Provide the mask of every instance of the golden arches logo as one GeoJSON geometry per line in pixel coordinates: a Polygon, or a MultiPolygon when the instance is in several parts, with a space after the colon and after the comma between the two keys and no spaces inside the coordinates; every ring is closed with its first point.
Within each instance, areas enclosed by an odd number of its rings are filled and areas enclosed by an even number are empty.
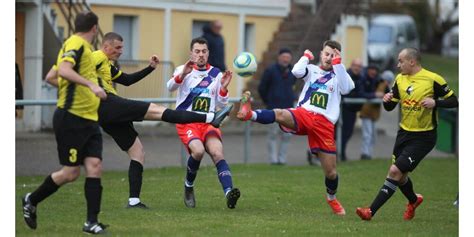
{"type": "Polygon", "coordinates": [[[314,92],[313,93],[311,96],[311,102],[310,100],[311,105],[312,105],[325,109],[327,105],[328,96],[326,93],[314,92]]]}
{"type": "Polygon", "coordinates": [[[196,111],[208,112],[209,110],[210,102],[210,98],[202,97],[198,97],[194,100],[193,105],[193,110],[196,111]]]}

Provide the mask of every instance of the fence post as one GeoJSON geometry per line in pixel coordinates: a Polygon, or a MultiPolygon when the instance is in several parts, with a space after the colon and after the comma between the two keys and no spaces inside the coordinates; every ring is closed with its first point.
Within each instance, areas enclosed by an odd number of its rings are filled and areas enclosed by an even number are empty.
{"type": "Polygon", "coordinates": [[[244,164],[247,164],[249,160],[250,155],[251,129],[251,123],[250,121],[246,121],[245,124],[245,129],[244,134],[245,132],[244,141],[244,164]]]}
{"type": "Polygon", "coordinates": [[[337,161],[341,161],[341,156],[342,152],[341,148],[342,144],[342,122],[343,124],[342,117],[343,111],[342,106],[344,102],[344,99],[343,101],[340,105],[340,112],[337,124],[336,131],[336,152],[337,158],[336,156],[337,161]]]}

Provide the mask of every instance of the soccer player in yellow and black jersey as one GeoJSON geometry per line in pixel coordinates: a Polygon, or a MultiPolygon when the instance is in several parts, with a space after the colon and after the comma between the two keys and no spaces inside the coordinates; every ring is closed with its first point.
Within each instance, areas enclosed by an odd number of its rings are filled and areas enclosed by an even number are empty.
{"type": "Polygon", "coordinates": [[[62,168],[48,176],[36,190],[22,198],[24,219],[28,226],[33,229],[37,228],[36,215],[37,205],[42,201],[54,193],[64,184],[75,181],[80,176],[80,166],[84,165],[86,172],[86,178],[84,188],[87,206],[87,219],[82,231],[93,234],[100,234],[105,233],[105,225],[98,222],[98,215],[100,211],[102,188],[101,183],[102,161],[102,138],[98,122],[98,110],[100,99],[105,99],[107,96],[105,92],[98,84],[92,53],[91,43],[98,32],[98,18],[93,12],[84,12],[78,14],[75,19],[75,34],[65,41],[59,53],[57,61],[59,78],[59,92],[57,106],[53,119],[53,125],[55,133],[60,164],[62,168]]]}
{"type": "Polygon", "coordinates": [[[142,177],[145,154],[143,150],[143,146],[138,137],[138,134],[133,125],[133,121],[154,120],[159,120],[172,123],[192,123],[197,122],[210,123],[214,126],[218,127],[222,121],[228,114],[232,108],[231,104],[216,113],[203,114],[181,110],[173,110],[157,104],[140,101],[126,99],[118,96],[112,83],[118,83],[127,86],[131,85],[141,80],[154,70],[159,63],[158,57],[154,55],[150,58],[150,62],[149,66],[140,71],[130,74],[126,74],[115,67],[112,62],[118,60],[122,53],[123,47],[123,39],[118,33],[110,32],[104,35],[102,46],[100,50],[93,52],[93,55],[99,80],[99,85],[104,88],[107,94],[107,100],[101,102],[99,109],[99,123],[105,132],[112,136],[118,145],[123,151],[127,152],[131,160],[129,167],[129,198],[127,207],[132,208],[147,208],[147,206],[140,201],[140,194],[142,183],[142,177]]]}
{"type": "Polygon", "coordinates": [[[440,76],[423,68],[420,64],[421,58],[419,50],[412,48],[405,48],[400,53],[398,57],[398,67],[401,73],[396,78],[391,92],[386,94],[383,99],[384,103],[384,108],[388,111],[393,110],[399,103],[401,108],[401,115],[400,128],[397,135],[393,151],[392,160],[393,164],[390,166],[387,178],[371,206],[367,208],[357,208],[356,213],[364,220],[370,220],[381,206],[391,197],[398,186],[408,201],[406,210],[403,216],[404,220],[411,220],[415,215],[415,210],[423,201],[423,196],[414,192],[412,182],[408,176],[409,172],[412,172],[421,161],[435,146],[437,135],[437,108],[453,108],[458,106],[458,100],[454,93],[448,86],[445,80],[440,76]]]}

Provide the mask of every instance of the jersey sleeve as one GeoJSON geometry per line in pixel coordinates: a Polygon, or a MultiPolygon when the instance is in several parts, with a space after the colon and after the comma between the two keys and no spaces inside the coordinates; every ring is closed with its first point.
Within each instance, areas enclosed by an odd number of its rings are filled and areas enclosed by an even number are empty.
{"type": "Polygon", "coordinates": [[[111,76],[112,78],[110,79],[114,80],[118,78],[122,75],[122,71],[118,69],[115,65],[111,65],[111,76]]]}
{"type": "Polygon", "coordinates": [[[59,67],[59,64],[66,61],[71,63],[75,66],[79,61],[84,51],[85,46],[84,46],[83,42],[82,42],[78,40],[72,40],[67,42],[68,43],[64,45],[64,49],[62,53],[63,54],[59,56],[59,59],[57,64],[59,67]]]}
{"type": "Polygon", "coordinates": [[[174,91],[182,84],[182,80],[185,78],[180,78],[181,82],[179,83],[176,81],[177,77],[179,77],[183,70],[184,66],[185,65],[180,65],[182,66],[178,66],[173,73],[173,76],[168,80],[167,85],[167,89],[170,91],[174,91]]]}
{"type": "Polygon", "coordinates": [[[392,101],[398,103],[400,100],[400,95],[398,87],[398,82],[397,84],[399,76],[398,75],[394,81],[394,83],[391,90],[393,94],[393,96],[391,100],[392,101]]]}
{"type": "Polygon", "coordinates": [[[305,56],[304,56],[300,58],[300,59],[293,67],[292,71],[291,71],[294,76],[298,79],[303,79],[306,81],[307,77],[308,79],[309,71],[308,67],[309,59],[305,56]]]}
{"type": "Polygon", "coordinates": [[[222,88],[221,82],[220,82],[223,75],[222,73],[219,73],[217,77],[215,78],[218,82],[217,99],[216,107],[215,110],[217,110],[217,108],[222,108],[228,104],[229,95],[228,91],[224,95],[221,91],[221,86],[222,88]]]}
{"type": "Polygon", "coordinates": [[[344,65],[339,63],[340,64],[333,65],[333,69],[336,77],[337,79],[337,84],[341,93],[341,94],[345,95],[355,88],[355,85],[352,79],[345,69],[344,65]]]}
{"type": "Polygon", "coordinates": [[[446,81],[440,76],[436,74],[434,78],[434,83],[433,88],[435,97],[439,98],[440,97],[444,99],[448,98],[449,97],[453,94],[454,94],[454,91],[450,89],[446,81]]]}

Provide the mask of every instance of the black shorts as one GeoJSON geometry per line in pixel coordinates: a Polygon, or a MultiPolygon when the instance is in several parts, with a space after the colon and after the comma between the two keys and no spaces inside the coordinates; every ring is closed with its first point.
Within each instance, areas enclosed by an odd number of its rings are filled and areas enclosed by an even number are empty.
{"type": "Polygon", "coordinates": [[[146,114],[151,103],[147,102],[126,99],[110,93],[107,94],[107,99],[100,102],[99,111],[98,109],[99,117],[99,123],[118,123],[136,121],[143,121],[144,117],[146,114]]]}
{"type": "Polygon", "coordinates": [[[421,161],[434,147],[436,143],[437,138],[437,134],[436,130],[427,131],[419,132],[411,132],[400,129],[398,132],[392,155],[393,163],[404,173],[413,171],[421,161]]]}
{"type": "Polygon", "coordinates": [[[124,151],[128,151],[135,141],[138,134],[134,128],[133,121],[142,121],[151,103],[126,99],[113,94],[107,94],[107,100],[101,101],[99,109],[99,123],[100,125],[106,133],[113,137],[118,146],[124,151]]]}
{"type": "Polygon", "coordinates": [[[68,111],[57,107],[53,117],[53,126],[55,133],[60,164],[67,166],[76,166],[83,165],[85,157],[96,157],[102,160],[102,136],[100,131],[99,124],[95,121],[85,119],[68,112],[68,111]]]}

